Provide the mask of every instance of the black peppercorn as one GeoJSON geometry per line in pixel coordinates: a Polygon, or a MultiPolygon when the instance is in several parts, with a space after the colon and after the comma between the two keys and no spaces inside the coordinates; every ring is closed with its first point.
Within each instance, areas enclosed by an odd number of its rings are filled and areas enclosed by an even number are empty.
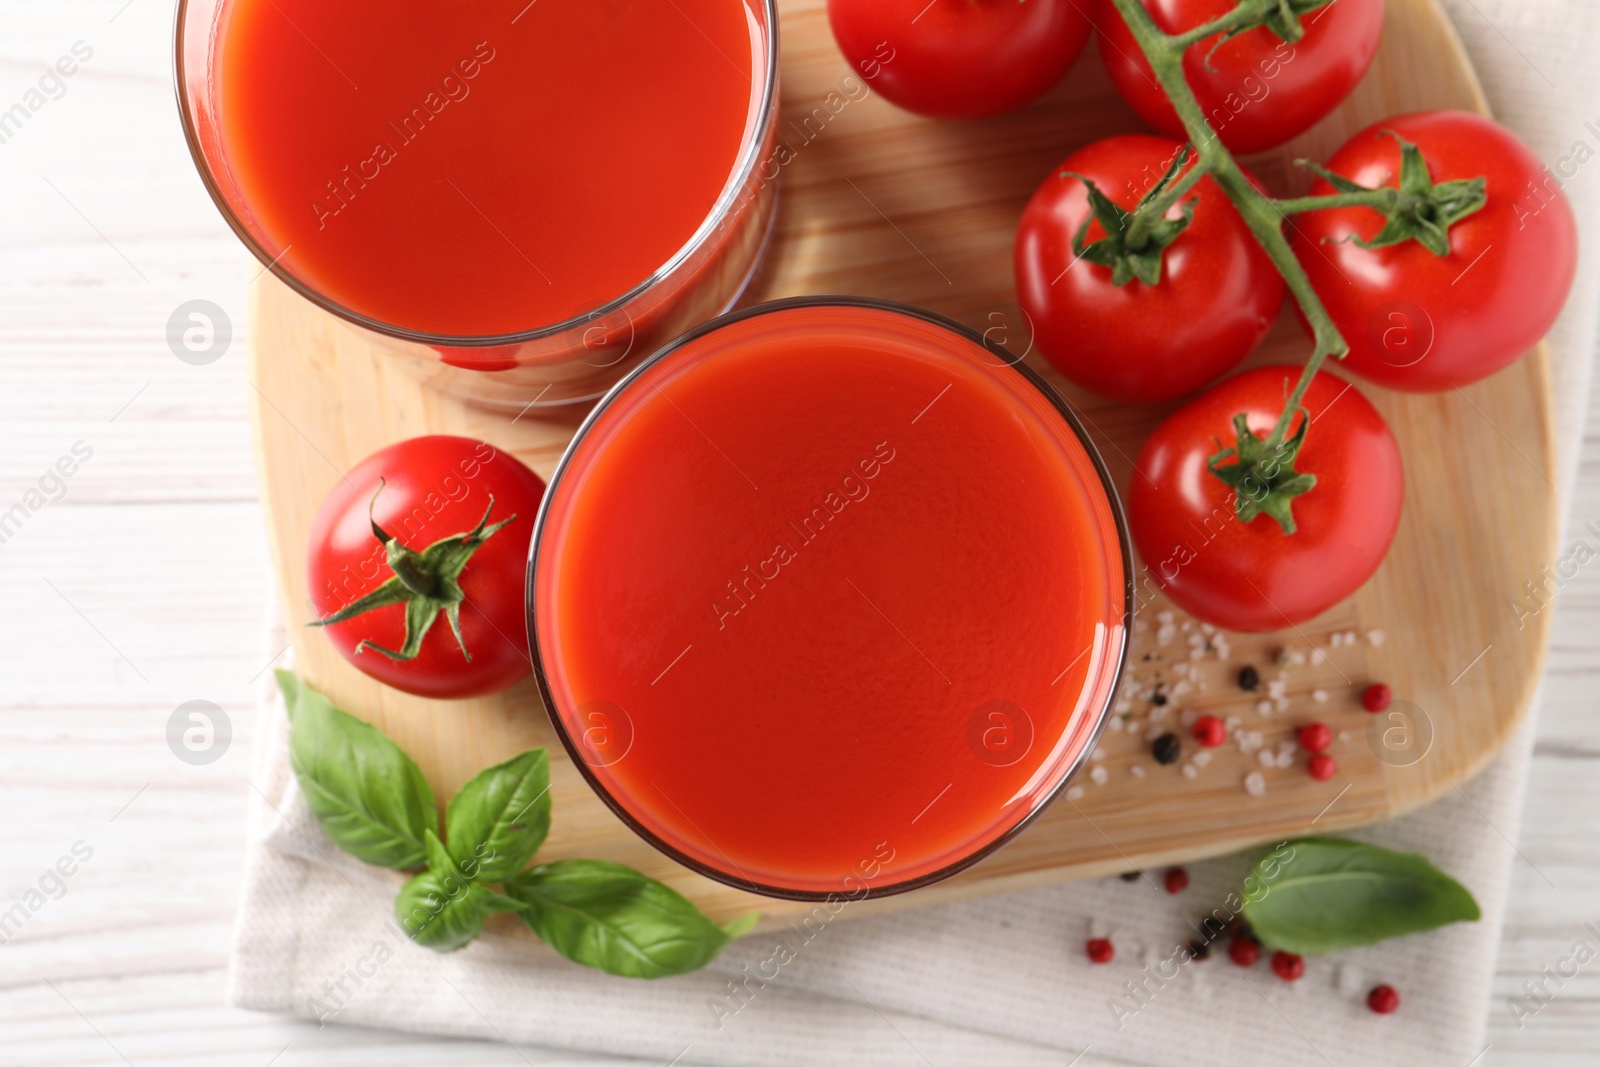
{"type": "Polygon", "coordinates": [[[1219,919],[1213,915],[1205,917],[1200,924],[1201,931],[1208,942],[1220,938],[1226,930],[1226,925],[1223,920],[1219,919]]]}
{"type": "Polygon", "coordinates": [[[1151,748],[1153,758],[1160,764],[1167,765],[1174,763],[1179,759],[1181,752],[1181,745],[1176,734],[1168,732],[1155,739],[1151,748]]]}
{"type": "Polygon", "coordinates": [[[1208,956],[1210,951],[1209,946],[1205,941],[1191,941],[1187,947],[1190,956],[1195,962],[1204,961],[1208,956]]]}
{"type": "Polygon", "coordinates": [[[1239,671],[1237,680],[1240,688],[1245,691],[1253,692],[1259,689],[1261,679],[1258,670],[1252,665],[1247,665],[1239,671]]]}
{"type": "Polygon", "coordinates": [[[1164,706],[1169,702],[1166,693],[1158,690],[1152,695],[1151,700],[1152,704],[1157,707],[1164,706]]]}
{"type": "Polygon", "coordinates": [[[1124,872],[1118,877],[1125,882],[1134,882],[1139,880],[1142,876],[1142,872],[1136,869],[1124,872]]]}

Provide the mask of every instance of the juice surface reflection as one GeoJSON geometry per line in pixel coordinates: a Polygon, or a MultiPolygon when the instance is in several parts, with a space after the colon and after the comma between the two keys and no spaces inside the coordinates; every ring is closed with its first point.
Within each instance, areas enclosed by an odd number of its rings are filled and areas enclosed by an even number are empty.
{"type": "Polygon", "coordinates": [[[1127,578],[1116,517],[1093,460],[1052,405],[1032,384],[968,338],[927,320],[876,307],[811,305],[766,312],[715,328],[650,366],[602,408],[552,489],[535,571],[537,643],[556,710],[600,788],[640,826],[677,852],[723,876],[785,891],[823,893],[894,885],[942,871],[1005,835],[1048,797],[1092,741],[1123,655],[1127,578]]]}

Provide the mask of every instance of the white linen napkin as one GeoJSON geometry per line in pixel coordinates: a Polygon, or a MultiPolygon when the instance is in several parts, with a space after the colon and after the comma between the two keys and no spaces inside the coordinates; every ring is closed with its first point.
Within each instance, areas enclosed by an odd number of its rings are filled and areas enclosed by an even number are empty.
{"type": "MultiPolygon", "coordinates": [[[[1171,981],[1145,979],[1145,968],[1194,935],[1186,922],[1238,885],[1255,853],[1190,866],[1191,887],[1178,897],[1114,878],[831,923],[786,963],[776,979],[760,983],[777,934],[753,934],[703,972],[649,983],[615,978],[574,966],[528,940],[486,935],[462,952],[443,956],[407,943],[390,918],[399,876],[355,862],[330,843],[310,816],[289,768],[283,703],[268,687],[257,737],[254,809],[228,994],[236,1005],[345,1023],[508,1041],[532,1063],[583,1052],[680,1064],[829,1064],[1181,1062],[1199,1067],[1312,1061],[1466,1065],[1482,1051],[1488,1001],[1533,731],[1525,724],[1485,773],[1424,810],[1353,836],[1390,847],[1423,852],[1470,887],[1483,909],[1483,921],[1315,960],[1307,977],[1293,984],[1216,959],[1184,966],[1171,981]],[[1364,994],[1379,980],[1403,990],[1403,1014],[1383,1020],[1367,1011],[1364,994]],[[1113,934],[1119,957],[1109,966],[1089,966],[1082,945],[1094,927],[1113,934]]],[[[1553,166],[1581,141],[1600,151],[1600,114],[1583,110],[1600,95],[1600,68],[1585,56],[1600,43],[1600,8],[1580,0],[1445,0],[1482,76],[1497,115],[1553,166]]],[[[1578,282],[1552,337],[1559,469],[1549,473],[1570,499],[1600,305],[1594,234],[1600,234],[1600,174],[1582,168],[1565,183],[1584,231],[1578,282]]]]}

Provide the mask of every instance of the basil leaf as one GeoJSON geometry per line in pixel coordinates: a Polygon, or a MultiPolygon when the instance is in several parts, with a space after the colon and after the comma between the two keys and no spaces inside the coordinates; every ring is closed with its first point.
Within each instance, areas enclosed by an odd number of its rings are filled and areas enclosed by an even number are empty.
{"type": "Polygon", "coordinates": [[[328,835],[339,847],[365,862],[393,869],[421,866],[425,857],[424,832],[438,823],[434,795],[417,765],[380,730],[333,706],[325,697],[300,681],[293,673],[280,670],[275,672],[286,701],[291,723],[290,750],[292,766],[308,805],[328,835]]]}
{"type": "Polygon", "coordinates": [[[616,975],[652,979],[696,970],[710,961],[732,940],[732,935],[712,922],[681,894],[623,865],[601,860],[573,859],[535,866],[504,885],[507,894],[527,907],[521,916],[538,936],[569,960],[616,975]]]}
{"type": "Polygon", "coordinates": [[[426,851],[430,868],[411,878],[402,888],[395,901],[395,915],[405,931],[417,944],[443,952],[458,950],[473,941],[482,930],[488,916],[494,913],[521,909],[519,902],[486,889],[462,873],[431,829],[426,834],[426,851]]]}
{"type": "Polygon", "coordinates": [[[1248,877],[1243,912],[1256,937],[1270,948],[1307,955],[1378,942],[1394,937],[1429,930],[1458,921],[1476,921],[1481,912],[1469,891],[1418,854],[1397,852],[1353,841],[1333,839],[1306,839],[1283,846],[1259,860],[1248,877]]]}
{"type": "Polygon", "coordinates": [[[447,847],[456,864],[468,875],[486,883],[502,882],[516,875],[533,856],[548,834],[551,816],[548,751],[543,748],[529,750],[507,761],[485,769],[464,785],[448,805],[446,819],[447,847]]]}

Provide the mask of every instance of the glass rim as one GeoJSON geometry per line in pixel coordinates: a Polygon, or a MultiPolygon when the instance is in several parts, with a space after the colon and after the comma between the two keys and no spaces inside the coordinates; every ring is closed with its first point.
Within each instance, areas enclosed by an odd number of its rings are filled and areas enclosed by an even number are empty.
{"type": "Polygon", "coordinates": [[[1051,384],[1004,347],[971,328],[944,315],[898,301],[854,296],[808,296],[769,301],[723,315],[690,329],[643,360],[607,391],[580,423],[547,482],[534,525],[524,587],[524,603],[529,654],[539,694],[554,730],[568,755],[594,793],[634,833],[662,853],[688,869],[724,885],[766,897],[803,902],[878,899],[926,887],[966,870],[1002,848],[1031,826],[1062,796],[1100,742],[1130,655],[1136,593],[1132,546],[1125,511],[1102,455],[1069,403],[1051,384]],[[1111,510],[1123,572],[1123,642],[1110,677],[1107,695],[1087,740],[1065,771],[1033,809],[997,837],[935,870],[886,885],[868,885],[865,891],[826,891],[775,886],[726,872],[688,855],[644,825],[604,786],[575,742],[555,704],[538,641],[537,572],[545,529],[556,491],[582,443],[614,403],[640,377],[690,343],[717,330],[751,318],[790,309],[823,307],[857,308],[894,313],[938,326],[991,352],[1043,396],[1069,428],[1091,462],[1111,510]]]}
{"type": "MultiPolygon", "coordinates": [[[[280,264],[283,254],[269,256],[228,202],[206,158],[189,104],[184,67],[185,16],[191,4],[201,0],[176,0],[173,37],[174,86],[180,121],[192,160],[209,196],[230,228],[263,268],[313,304],[348,322],[385,336],[428,346],[470,349],[520,344],[555,336],[593,323],[619,311],[655,287],[705,245],[718,226],[729,217],[760,162],[762,148],[777,118],[776,104],[779,69],[777,0],[753,0],[766,13],[765,82],[760,100],[760,120],[735,164],[731,179],[699,226],[669,260],[640,282],[610,301],[551,325],[505,334],[475,336],[457,336],[413,330],[370,318],[323,295],[280,264]]],[[[216,0],[218,8],[232,0],[216,0]]],[[[752,6],[752,0],[740,0],[746,7],[752,6]]]]}

